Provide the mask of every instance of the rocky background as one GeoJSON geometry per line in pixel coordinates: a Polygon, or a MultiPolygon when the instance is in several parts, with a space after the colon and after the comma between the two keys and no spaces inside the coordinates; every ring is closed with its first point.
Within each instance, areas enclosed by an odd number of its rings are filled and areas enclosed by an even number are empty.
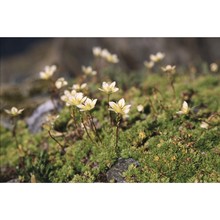
{"type": "Polygon", "coordinates": [[[90,65],[93,59],[92,50],[93,46],[99,46],[103,48],[107,48],[110,52],[115,53],[119,56],[120,61],[119,65],[127,72],[143,68],[143,61],[149,58],[150,54],[160,51],[166,54],[165,62],[168,64],[174,64],[195,65],[199,62],[204,61],[209,63],[212,62],[220,62],[220,38],[52,38],[1,38],[1,85],[10,84],[18,84],[23,83],[30,79],[36,78],[38,77],[38,73],[45,65],[56,64],[59,68],[59,72],[68,77],[73,77],[76,75],[81,73],[81,65],[90,65]]]}

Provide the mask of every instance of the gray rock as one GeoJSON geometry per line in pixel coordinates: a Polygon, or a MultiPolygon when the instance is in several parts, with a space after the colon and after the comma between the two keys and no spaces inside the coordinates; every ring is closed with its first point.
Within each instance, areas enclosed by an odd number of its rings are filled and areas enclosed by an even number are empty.
{"type": "MultiPolygon", "coordinates": [[[[30,132],[35,133],[39,132],[41,129],[42,125],[45,121],[48,114],[55,109],[55,107],[51,100],[49,100],[39,106],[27,120],[28,127],[30,131],[30,132]]],[[[57,104],[57,102],[54,103],[57,104]]]]}
{"type": "Polygon", "coordinates": [[[6,182],[9,183],[19,183],[19,179],[15,178],[17,179],[12,179],[6,182]]]}
{"type": "Polygon", "coordinates": [[[113,180],[118,183],[124,183],[126,182],[123,177],[122,175],[123,173],[124,172],[128,170],[129,165],[133,164],[137,166],[141,165],[138,162],[132,158],[125,159],[120,157],[116,164],[111,167],[110,170],[107,171],[107,179],[109,183],[112,179],[113,180]]]}
{"type": "Polygon", "coordinates": [[[5,128],[11,130],[12,130],[13,127],[9,120],[5,120],[5,119],[1,117],[0,120],[0,125],[5,128]]]}

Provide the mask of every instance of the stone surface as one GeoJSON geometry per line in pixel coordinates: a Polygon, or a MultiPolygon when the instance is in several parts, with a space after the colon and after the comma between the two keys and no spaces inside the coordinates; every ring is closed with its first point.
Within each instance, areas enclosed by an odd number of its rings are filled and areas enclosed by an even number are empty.
{"type": "Polygon", "coordinates": [[[13,127],[9,120],[8,121],[1,117],[0,120],[0,125],[5,128],[11,130],[12,130],[13,127]]]}
{"type": "Polygon", "coordinates": [[[19,179],[12,179],[8,181],[6,182],[8,183],[19,183],[19,179]]]}
{"type": "Polygon", "coordinates": [[[49,113],[55,109],[54,105],[51,100],[49,100],[45,102],[38,107],[37,108],[33,113],[27,120],[28,127],[30,131],[30,132],[35,133],[39,132],[41,129],[42,125],[45,121],[48,114],[49,113]]]}
{"type": "Polygon", "coordinates": [[[108,182],[112,181],[113,180],[118,183],[125,183],[125,181],[122,175],[123,173],[124,172],[128,170],[129,165],[133,164],[137,166],[139,166],[139,163],[135,160],[132,158],[125,159],[123,158],[119,158],[119,159],[107,172],[107,178],[108,182]]]}

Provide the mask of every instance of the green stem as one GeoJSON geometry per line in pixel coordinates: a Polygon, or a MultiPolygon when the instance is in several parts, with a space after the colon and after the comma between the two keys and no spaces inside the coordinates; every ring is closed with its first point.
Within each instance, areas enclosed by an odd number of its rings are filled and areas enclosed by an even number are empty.
{"type": "Polygon", "coordinates": [[[110,127],[112,124],[112,118],[111,111],[108,109],[109,105],[110,98],[110,94],[108,94],[107,97],[107,110],[109,113],[109,119],[110,127]]]}
{"type": "Polygon", "coordinates": [[[49,130],[48,132],[49,136],[61,147],[61,153],[65,153],[64,149],[66,148],[54,137],[53,136],[49,130]]]}
{"type": "Polygon", "coordinates": [[[16,145],[18,148],[19,145],[17,137],[17,120],[14,116],[12,120],[13,127],[12,131],[12,135],[15,140],[16,145]]]}
{"type": "Polygon", "coordinates": [[[81,121],[85,130],[87,135],[91,141],[92,142],[96,144],[93,140],[89,134],[89,133],[83,119],[83,115],[81,115],[81,121]]]}
{"type": "Polygon", "coordinates": [[[119,128],[121,120],[121,116],[119,114],[117,118],[116,131],[116,138],[115,149],[117,157],[119,157],[118,141],[119,135],[119,128]]]}
{"type": "Polygon", "coordinates": [[[89,113],[90,119],[91,127],[94,133],[98,138],[98,139],[100,142],[101,143],[102,143],[101,139],[97,131],[97,129],[94,123],[93,117],[90,111],[89,113]]]}
{"type": "Polygon", "coordinates": [[[176,101],[176,93],[174,85],[174,79],[172,75],[170,78],[170,84],[173,92],[173,96],[176,101]]]}
{"type": "Polygon", "coordinates": [[[76,120],[76,109],[74,105],[72,108],[72,114],[71,115],[73,119],[75,129],[76,127],[77,129],[76,123],[77,125],[76,120]]]}

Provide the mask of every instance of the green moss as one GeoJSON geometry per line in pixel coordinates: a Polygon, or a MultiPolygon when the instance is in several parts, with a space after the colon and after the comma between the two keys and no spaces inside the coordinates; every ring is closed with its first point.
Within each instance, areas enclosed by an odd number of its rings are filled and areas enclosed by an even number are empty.
{"type": "MultiPolygon", "coordinates": [[[[126,182],[220,182],[220,119],[219,115],[220,107],[219,98],[220,90],[219,86],[220,82],[219,76],[204,74],[191,81],[188,74],[177,75],[175,84],[176,92],[176,100],[165,75],[155,74],[147,75],[143,72],[127,74],[111,68],[106,70],[106,78],[116,80],[121,92],[112,95],[110,100],[117,100],[123,97],[132,105],[129,118],[121,123],[119,134],[118,151],[119,155],[116,154],[115,143],[115,135],[116,129],[115,125],[109,125],[109,115],[107,109],[107,96],[96,89],[102,84],[91,84],[90,96],[99,100],[92,113],[102,142],[101,144],[90,128],[88,132],[94,141],[91,141],[81,126],[81,117],[79,111],[75,112],[75,122],[71,117],[69,108],[65,107],[61,110],[60,115],[54,122],[54,130],[63,133],[55,138],[64,146],[64,150],[54,140],[50,138],[46,130],[34,135],[29,133],[24,122],[18,121],[18,133],[19,147],[17,147],[10,131],[1,127],[1,156],[1,168],[15,169],[20,181],[31,182],[31,175],[35,175],[37,182],[95,182],[106,181],[106,172],[117,162],[118,157],[134,159],[139,162],[139,166],[130,165],[123,175],[126,182]],[[194,91],[188,103],[191,109],[189,116],[176,115],[176,112],[180,110],[182,104],[184,91],[190,92],[194,91]],[[207,130],[200,127],[201,122],[208,120],[210,125],[207,130]],[[141,103],[144,107],[144,111],[140,113],[136,108],[141,103]]],[[[115,115],[112,111],[112,118],[115,122],[115,115]]],[[[2,174],[1,178],[5,180],[2,174]]]]}

